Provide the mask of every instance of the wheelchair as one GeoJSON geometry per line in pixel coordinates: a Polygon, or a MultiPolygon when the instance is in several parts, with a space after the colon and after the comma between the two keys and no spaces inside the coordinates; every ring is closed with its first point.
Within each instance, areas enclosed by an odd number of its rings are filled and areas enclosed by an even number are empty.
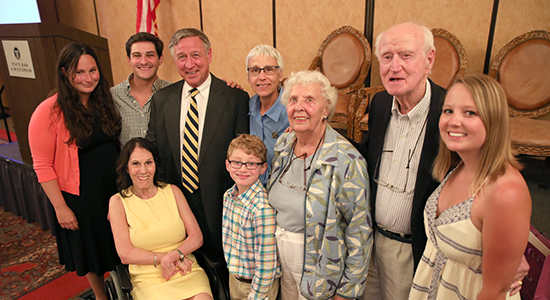
{"type": "MultiPolygon", "coordinates": [[[[199,264],[204,270],[209,280],[212,293],[214,300],[230,300],[228,278],[228,274],[224,274],[222,268],[225,268],[225,263],[212,261],[199,251],[193,252],[199,264]]],[[[121,265],[116,265],[116,270],[111,271],[109,277],[105,282],[106,293],[111,300],[133,300],[131,293],[133,287],[130,278],[127,265],[121,265]]]]}
{"type": "Polygon", "coordinates": [[[116,266],[116,269],[110,272],[110,276],[105,280],[105,287],[106,293],[110,300],[133,300],[131,293],[133,287],[132,286],[128,269],[128,265],[121,264],[116,266]]]}

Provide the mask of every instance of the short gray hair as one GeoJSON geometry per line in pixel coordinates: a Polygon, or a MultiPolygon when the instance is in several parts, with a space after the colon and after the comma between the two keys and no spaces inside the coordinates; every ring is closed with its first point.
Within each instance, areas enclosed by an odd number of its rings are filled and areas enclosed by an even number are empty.
{"type": "Polygon", "coordinates": [[[273,47],[269,45],[261,44],[262,45],[258,45],[251,49],[247,56],[246,61],[246,68],[248,69],[249,65],[249,61],[253,58],[259,56],[263,56],[275,58],[279,67],[281,73],[284,69],[284,65],[282,57],[278,50],[277,50],[273,47]]]}
{"type": "Polygon", "coordinates": [[[300,71],[296,73],[293,72],[288,79],[285,80],[284,85],[284,91],[281,98],[281,103],[286,106],[288,105],[289,98],[291,90],[294,85],[300,85],[305,86],[314,84],[318,84],[321,89],[321,93],[325,98],[327,111],[329,112],[328,119],[330,120],[334,114],[335,109],[338,96],[338,93],[336,88],[332,86],[328,78],[318,71],[311,71],[307,70],[305,71],[300,71]]]}
{"type": "Polygon", "coordinates": [[[211,47],[211,44],[208,38],[201,30],[194,28],[184,28],[176,31],[173,35],[169,43],[169,49],[172,56],[174,57],[174,47],[178,44],[180,40],[184,38],[197,36],[200,38],[204,45],[205,49],[205,54],[206,52],[207,54],[211,47]]]}
{"type": "MultiPolygon", "coordinates": [[[[424,39],[424,45],[423,45],[425,57],[431,50],[435,50],[434,41],[434,37],[430,29],[426,26],[410,22],[406,22],[404,23],[398,24],[390,28],[390,29],[398,25],[406,24],[413,25],[421,29],[424,39]]],[[[378,35],[375,41],[374,48],[374,53],[378,60],[379,60],[379,44],[383,36],[387,31],[387,30],[378,35]]]]}

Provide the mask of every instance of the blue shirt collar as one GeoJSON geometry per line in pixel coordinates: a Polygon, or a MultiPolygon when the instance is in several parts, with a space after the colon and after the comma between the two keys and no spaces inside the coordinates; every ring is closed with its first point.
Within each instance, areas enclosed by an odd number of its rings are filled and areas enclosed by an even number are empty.
{"type": "MultiPolygon", "coordinates": [[[[278,122],[281,115],[281,111],[287,109],[281,102],[281,97],[284,90],[281,88],[279,92],[279,95],[277,99],[270,109],[264,114],[274,121],[278,122]]],[[[249,102],[249,115],[256,117],[260,114],[261,101],[258,95],[254,95],[249,102]]]]}

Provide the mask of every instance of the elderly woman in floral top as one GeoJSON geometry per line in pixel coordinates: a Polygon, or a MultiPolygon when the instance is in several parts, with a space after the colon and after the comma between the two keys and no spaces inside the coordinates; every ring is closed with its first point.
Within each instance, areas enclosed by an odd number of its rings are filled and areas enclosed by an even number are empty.
{"type": "Polygon", "coordinates": [[[285,81],[284,92],[281,99],[286,108],[292,132],[283,134],[275,145],[272,171],[268,185],[270,203],[277,211],[277,250],[283,273],[280,284],[282,299],[352,299],[362,296],[372,245],[372,225],[368,201],[369,193],[367,169],[365,160],[353,146],[326,122],[333,115],[338,93],[326,77],[317,71],[302,71],[292,75],[285,81]]]}

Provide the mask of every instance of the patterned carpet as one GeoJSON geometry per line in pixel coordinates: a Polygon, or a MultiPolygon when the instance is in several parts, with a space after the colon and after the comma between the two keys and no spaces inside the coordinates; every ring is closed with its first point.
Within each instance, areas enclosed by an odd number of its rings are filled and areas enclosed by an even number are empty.
{"type": "Polygon", "coordinates": [[[28,223],[23,219],[10,212],[6,212],[0,206],[0,299],[4,299],[9,300],[16,299],[45,284],[67,273],[59,263],[55,237],[51,235],[49,231],[43,231],[37,223],[28,223]]]}

